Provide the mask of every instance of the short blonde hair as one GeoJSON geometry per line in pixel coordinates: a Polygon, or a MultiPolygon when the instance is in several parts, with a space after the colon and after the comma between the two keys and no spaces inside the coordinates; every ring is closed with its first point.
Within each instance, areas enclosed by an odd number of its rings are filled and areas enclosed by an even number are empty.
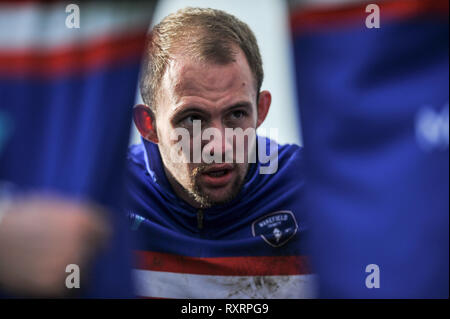
{"type": "Polygon", "coordinates": [[[140,88],[143,101],[155,111],[156,98],[160,83],[172,55],[176,52],[182,52],[200,60],[221,64],[227,64],[233,62],[237,53],[235,47],[241,48],[246,57],[247,61],[255,79],[257,94],[260,90],[263,79],[262,61],[256,38],[248,25],[229,14],[220,10],[188,7],[169,15],[153,28],[151,35],[149,35],[140,82],[140,88]]]}

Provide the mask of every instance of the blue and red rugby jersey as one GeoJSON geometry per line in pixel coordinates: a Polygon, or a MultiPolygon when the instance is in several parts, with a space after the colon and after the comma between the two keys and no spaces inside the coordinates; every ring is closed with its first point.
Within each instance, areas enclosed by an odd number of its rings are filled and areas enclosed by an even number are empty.
{"type": "MultiPolygon", "coordinates": [[[[109,208],[110,213],[107,217],[112,225],[113,235],[105,250],[95,260],[93,269],[86,286],[80,286],[80,297],[133,297],[131,276],[131,246],[127,221],[119,209],[120,199],[123,195],[123,182],[131,119],[141,58],[154,6],[152,1],[125,4],[102,1],[83,2],[79,4],[80,28],[67,28],[75,23],[70,17],[76,11],[66,9],[70,2],[18,1],[14,2],[0,2],[0,191],[8,185],[8,189],[19,195],[38,192],[54,193],[71,199],[93,201],[109,208]]],[[[81,274],[82,278],[87,278],[87,274],[81,274]]]]}
{"type": "Polygon", "coordinates": [[[449,47],[449,0],[395,0],[323,6],[319,8],[294,8],[291,17],[294,45],[299,106],[301,110],[307,178],[308,182],[305,198],[311,224],[312,264],[320,279],[320,297],[357,298],[448,298],[449,272],[449,47]],[[366,5],[376,3],[380,10],[380,28],[366,28],[366,18],[373,12],[366,12],[366,5]],[[370,288],[375,271],[365,268],[372,263],[379,267],[379,288],[370,288]]]}
{"type": "MultiPolygon", "coordinates": [[[[238,196],[228,204],[199,211],[176,196],[165,175],[163,165],[157,145],[143,139],[143,143],[130,147],[128,157],[129,178],[127,185],[129,200],[126,209],[131,219],[131,226],[137,236],[135,278],[138,296],[154,298],[309,298],[315,296],[314,276],[308,264],[306,245],[307,226],[304,219],[305,212],[303,200],[304,174],[302,149],[295,145],[278,145],[278,170],[275,174],[259,174],[260,162],[251,164],[244,184],[238,196]]],[[[263,145],[269,147],[269,140],[259,136],[263,145]]]]}

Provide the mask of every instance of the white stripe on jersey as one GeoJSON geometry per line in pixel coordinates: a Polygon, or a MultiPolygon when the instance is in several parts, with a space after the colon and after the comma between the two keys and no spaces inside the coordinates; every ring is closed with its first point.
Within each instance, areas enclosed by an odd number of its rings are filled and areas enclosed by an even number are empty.
{"type": "Polygon", "coordinates": [[[0,3],[0,30],[6,30],[0,33],[0,47],[2,51],[27,50],[50,50],[91,39],[93,37],[107,37],[124,35],[150,27],[150,22],[149,18],[155,6],[154,1],[121,4],[115,1],[92,2],[79,4],[80,14],[80,28],[73,29],[67,28],[65,22],[70,13],[66,13],[66,3],[40,4],[33,3],[25,4],[0,3]]]}
{"type": "Polygon", "coordinates": [[[224,276],[208,275],[186,274],[135,269],[134,278],[138,296],[143,297],[161,298],[222,299],[251,299],[256,298],[287,299],[296,299],[315,298],[317,295],[317,275],[310,274],[306,275],[272,276],[224,276]]]}

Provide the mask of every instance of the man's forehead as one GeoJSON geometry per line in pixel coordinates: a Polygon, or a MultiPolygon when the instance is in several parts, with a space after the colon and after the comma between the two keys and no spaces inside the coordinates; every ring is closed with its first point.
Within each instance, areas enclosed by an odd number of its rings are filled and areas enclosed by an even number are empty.
{"type": "Polygon", "coordinates": [[[172,57],[164,76],[164,80],[166,83],[166,88],[179,97],[202,91],[209,92],[217,92],[229,90],[241,90],[255,87],[255,82],[245,57],[242,53],[236,55],[235,59],[229,63],[223,64],[196,59],[185,55],[176,55],[172,57]]]}

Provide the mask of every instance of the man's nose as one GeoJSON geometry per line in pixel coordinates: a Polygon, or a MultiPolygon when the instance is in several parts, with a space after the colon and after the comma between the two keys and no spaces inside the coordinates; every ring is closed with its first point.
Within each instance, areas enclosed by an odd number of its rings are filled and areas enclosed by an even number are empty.
{"type": "Polygon", "coordinates": [[[233,145],[233,139],[227,138],[225,129],[226,127],[221,123],[214,123],[214,125],[209,126],[204,132],[206,138],[205,145],[210,155],[213,156],[221,155],[221,161],[226,162],[230,161],[230,155],[232,161],[233,145]],[[220,152],[220,154],[216,153],[220,152]]]}

